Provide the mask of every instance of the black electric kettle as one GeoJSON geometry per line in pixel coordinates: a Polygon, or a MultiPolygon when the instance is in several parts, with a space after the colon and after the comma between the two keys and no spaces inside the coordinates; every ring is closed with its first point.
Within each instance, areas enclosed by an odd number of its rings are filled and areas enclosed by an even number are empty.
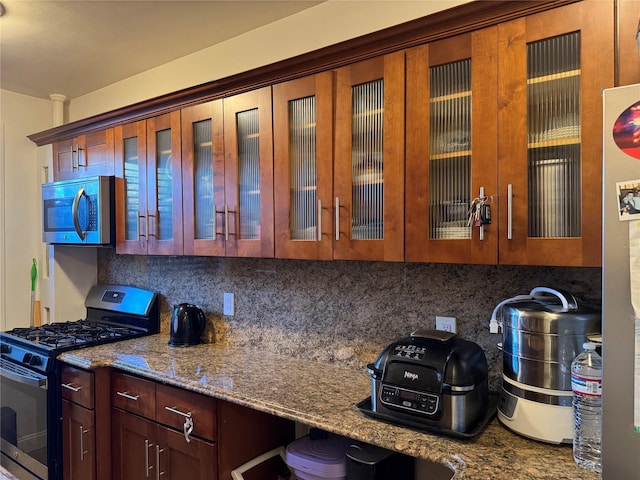
{"type": "Polygon", "coordinates": [[[201,336],[204,330],[206,321],[204,312],[196,306],[188,303],[183,303],[174,306],[170,329],[170,337],[169,346],[184,347],[201,343],[201,336]]]}

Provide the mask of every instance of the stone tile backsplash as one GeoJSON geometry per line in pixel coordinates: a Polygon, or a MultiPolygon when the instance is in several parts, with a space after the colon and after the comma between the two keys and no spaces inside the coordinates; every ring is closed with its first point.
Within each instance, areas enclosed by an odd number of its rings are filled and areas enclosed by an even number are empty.
{"type": "Polygon", "coordinates": [[[156,291],[161,294],[161,331],[168,333],[173,304],[187,302],[196,304],[206,312],[208,323],[204,336],[206,341],[256,348],[327,363],[339,363],[365,369],[386,345],[418,328],[435,328],[435,315],[456,316],[459,336],[477,342],[484,350],[490,366],[490,387],[498,389],[502,369],[501,358],[496,346],[502,337],[488,333],[488,323],[495,305],[505,298],[528,292],[535,286],[553,286],[567,290],[587,300],[599,301],[601,289],[601,270],[597,268],[531,267],[339,261],[311,261],[206,257],[171,257],[116,255],[113,249],[99,249],[98,279],[100,283],[127,284],[156,291]],[[227,291],[235,294],[235,316],[223,316],[223,295],[227,291]]]}

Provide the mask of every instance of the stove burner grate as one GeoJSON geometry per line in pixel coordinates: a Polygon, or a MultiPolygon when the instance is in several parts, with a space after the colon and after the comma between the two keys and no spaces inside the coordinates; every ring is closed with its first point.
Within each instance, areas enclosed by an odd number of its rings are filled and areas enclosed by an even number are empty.
{"type": "Polygon", "coordinates": [[[78,321],[62,322],[49,324],[38,327],[15,328],[7,333],[26,340],[50,347],[57,348],[92,343],[99,343],[116,339],[125,339],[136,335],[140,333],[138,330],[124,326],[120,326],[88,320],[76,320],[78,321]]]}

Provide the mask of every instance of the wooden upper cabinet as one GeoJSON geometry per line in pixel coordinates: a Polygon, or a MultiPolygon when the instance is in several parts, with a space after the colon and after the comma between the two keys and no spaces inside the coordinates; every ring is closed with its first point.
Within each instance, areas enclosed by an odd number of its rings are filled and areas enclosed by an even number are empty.
{"type": "Polygon", "coordinates": [[[615,21],[618,29],[617,56],[619,60],[616,65],[616,86],[621,86],[633,84],[640,82],[640,62],[634,61],[638,58],[639,52],[639,48],[637,39],[638,27],[638,19],[640,19],[640,2],[636,1],[620,0],[616,0],[615,21]],[[635,59],[630,62],[629,59],[635,59]]]}
{"type": "MultiPolygon", "coordinates": [[[[92,132],[53,145],[54,180],[114,172],[125,180],[117,193],[117,253],[143,254],[237,256],[246,257],[573,266],[597,266],[601,264],[602,89],[614,86],[614,2],[586,0],[539,11],[533,4],[523,10],[507,2],[516,15],[489,16],[484,28],[465,27],[420,36],[414,47],[345,65],[346,56],[322,66],[343,65],[334,70],[283,82],[110,129],[92,132]],[[472,201],[486,201],[491,210],[491,223],[480,226],[467,224],[472,201]]],[[[637,8],[622,2],[618,7],[619,55],[638,49],[629,43],[630,19],[637,8]]],[[[618,69],[620,79],[635,78],[637,68],[618,69]]],[[[271,81],[294,78],[295,72],[289,71],[271,81]]],[[[401,48],[401,36],[391,47],[401,48]]]]}
{"type": "Polygon", "coordinates": [[[329,260],[333,258],[333,208],[333,72],[325,72],[319,74],[279,84],[273,86],[275,213],[275,257],[280,258],[289,258],[329,260]]]}
{"type": "Polygon", "coordinates": [[[499,175],[499,262],[506,264],[584,266],[601,265],[602,129],[602,89],[613,86],[613,9],[610,3],[595,0],[581,2],[498,25],[498,52],[500,64],[498,87],[499,175]]]}
{"type": "Polygon", "coordinates": [[[116,128],[116,175],[124,179],[123,190],[116,193],[117,204],[116,253],[164,255],[183,255],[181,144],[180,110],[171,113],[116,128]]]}
{"type": "Polygon", "coordinates": [[[147,184],[146,121],[141,121],[115,128],[115,175],[124,180],[116,189],[116,252],[120,254],[147,254],[147,184]]]}
{"type": "Polygon", "coordinates": [[[223,99],[224,100],[225,201],[222,213],[227,256],[254,257],[274,257],[273,176],[273,147],[271,86],[223,99]]]}
{"type": "Polygon", "coordinates": [[[486,29],[417,47],[407,51],[406,200],[406,261],[497,264],[498,223],[478,227],[468,225],[469,209],[472,201],[484,196],[489,206],[497,194],[497,105],[495,97],[497,78],[497,28],[491,27],[486,29]]]}
{"type": "Polygon", "coordinates": [[[334,244],[334,259],[404,261],[404,144],[405,122],[405,52],[396,52],[341,68],[336,71],[336,82],[334,180],[335,237],[334,244]]]}
{"type": "Polygon", "coordinates": [[[177,111],[147,120],[147,219],[148,229],[147,233],[148,253],[156,255],[182,255],[183,248],[181,157],[181,133],[180,112],[177,111]]]}
{"type": "Polygon", "coordinates": [[[182,109],[182,158],[184,255],[225,256],[224,214],[225,208],[223,116],[223,100],[218,100],[182,109]]]}
{"type": "Polygon", "coordinates": [[[69,140],[53,143],[53,181],[72,179],[98,175],[114,175],[114,128],[107,129],[88,133],[69,140]]]}

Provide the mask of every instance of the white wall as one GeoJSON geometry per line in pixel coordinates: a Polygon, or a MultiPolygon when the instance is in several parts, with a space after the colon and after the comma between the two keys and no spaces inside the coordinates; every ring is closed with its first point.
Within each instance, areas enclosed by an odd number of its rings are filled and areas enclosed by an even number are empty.
{"type": "Polygon", "coordinates": [[[0,122],[2,126],[3,134],[0,150],[0,306],[0,330],[28,325],[30,312],[30,270],[33,257],[42,265],[43,250],[41,241],[40,214],[40,158],[46,154],[46,149],[37,147],[25,137],[35,132],[51,128],[52,109],[49,101],[18,94],[0,89],[0,122]]]}
{"type": "Polygon", "coordinates": [[[415,0],[357,1],[331,0],[294,15],[208,48],[70,101],[69,110],[70,120],[78,120],[151,98],[233,75],[376,31],[468,2],[468,0],[415,0]]]}

